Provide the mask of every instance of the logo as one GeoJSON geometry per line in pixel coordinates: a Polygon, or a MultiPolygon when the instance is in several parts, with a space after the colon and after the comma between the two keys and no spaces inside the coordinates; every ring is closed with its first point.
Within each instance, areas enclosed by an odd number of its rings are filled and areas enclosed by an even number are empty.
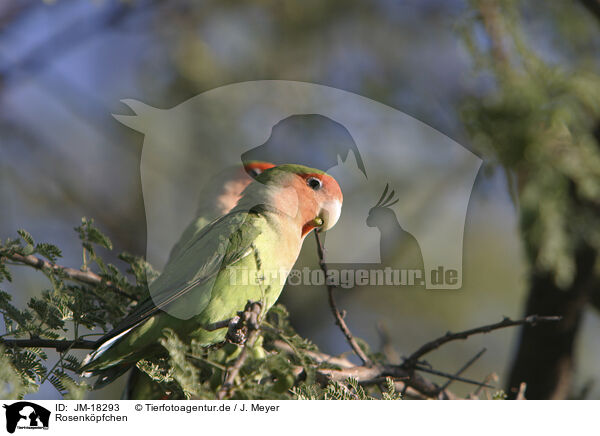
{"type": "Polygon", "coordinates": [[[16,429],[48,429],[50,416],[51,412],[43,407],[31,402],[22,401],[8,405],[4,405],[6,417],[6,428],[9,433],[14,433],[16,429]]]}
{"type": "MultiPolygon", "coordinates": [[[[220,200],[235,191],[238,180],[227,175],[236,168],[255,162],[278,164],[295,163],[327,171],[338,182],[343,193],[343,208],[337,224],[323,236],[328,269],[340,277],[325,278],[344,286],[403,286],[431,289],[457,290],[462,288],[463,239],[470,197],[482,160],[472,152],[431,127],[397,110],[361,96],[338,89],[304,82],[267,80],[231,84],[205,92],[169,109],[158,109],[134,100],[122,100],[135,115],[113,115],[123,124],[144,134],[140,168],[147,226],[146,259],[160,271],[169,260],[169,247],[188,241],[204,225],[225,213],[215,213],[220,200]]],[[[181,302],[168,308],[169,315],[184,319],[195,315],[196,302],[181,302]]],[[[289,283],[316,285],[322,281],[322,271],[313,268],[314,274],[292,274],[289,283]]],[[[300,205],[293,189],[285,190],[285,213],[295,217],[300,205]]],[[[301,255],[294,267],[300,271],[311,262],[301,255]]],[[[217,253],[221,247],[216,245],[203,247],[206,253],[217,253]]],[[[150,294],[160,299],[160,287],[150,286],[150,294]]],[[[236,275],[235,280],[247,280],[236,275]]]]}

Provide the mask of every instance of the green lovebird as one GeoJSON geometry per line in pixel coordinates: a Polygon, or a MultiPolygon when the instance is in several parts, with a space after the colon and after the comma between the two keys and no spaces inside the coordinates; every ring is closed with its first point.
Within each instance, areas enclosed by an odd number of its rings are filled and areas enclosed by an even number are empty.
{"type": "Polygon", "coordinates": [[[306,235],[313,230],[325,231],[334,226],[340,216],[343,197],[338,183],[330,176],[319,170],[299,165],[285,164],[265,170],[246,187],[237,205],[227,214],[213,221],[195,233],[173,253],[163,272],[150,286],[151,298],[140,303],[133,312],[99,341],[97,349],[86,358],[81,370],[91,375],[110,373],[123,373],[141,359],[153,356],[163,351],[159,341],[166,327],[172,330],[181,338],[188,341],[193,339],[206,346],[224,342],[227,332],[227,327],[212,330],[210,326],[230,319],[243,310],[248,301],[261,301],[264,314],[278,299],[288,274],[296,261],[306,235]],[[259,276],[264,278],[258,282],[255,278],[259,276]]]}
{"type": "MultiPolygon", "coordinates": [[[[210,183],[200,192],[197,211],[193,220],[186,228],[171,250],[167,263],[178,256],[183,247],[199,233],[203,228],[214,220],[230,212],[237,204],[241,197],[243,192],[250,182],[265,170],[276,166],[270,162],[256,161],[248,161],[241,165],[228,167],[210,177],[210,183]]],[[[122,399],[164,399],[165,394],[160,384],[154,381],[145,373],[133,366],[127,382],[122,399]]]]}

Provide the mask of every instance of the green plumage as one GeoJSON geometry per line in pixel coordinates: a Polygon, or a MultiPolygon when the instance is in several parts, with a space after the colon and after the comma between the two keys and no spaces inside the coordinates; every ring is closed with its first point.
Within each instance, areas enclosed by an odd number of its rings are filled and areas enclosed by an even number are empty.
{"type": "Polygon", "coordinates": [[[277,282],[274,287],[267,278],[263,285],[250,284],[244,285],[231,284],[241,280],[241,272],[256,273],[255,251],[263,264],[278,264],[272,243],[278,236],[270,227],[265,217],[256,213],[234,212],[208,226],[186,245],[180,254],[169,263],[162,275],[149,287],[153,298],[145,301],[103,340],[108,340],[133,327],[105,351],[83,368],[85,372],[105,369],[118,363],[134,363],[158,347],[157,339],[161,336],[163,328],[171,328],[181,337],[193,338],[207,345],[223,341],[226,333],[225,328],[213,331],[205,330],[201,327],[232,318],[249,301],[263,301],[267,310],[279,296],[281,285],[277,282]],[[198,267],[198,259],[206,259],[205,263],[198,267]]]}
{"type": "Polygon", "coordinates": [[[141,302],[135,310],[109,333],[99,341],[100,347],[89,356],[81,370],[95,375],[115,371],[119,373],[139,360],[163,351],[158,341],[164,329],[169,328],[186,340],[194,339],[201,344],[210,345],[224,341],[228,328],[209,331],[202,327],[233,318],[243,308],[248,300],[262,302],[265,312],[273,305],[279,296],[288,273],[295,263],[302,241],[295,228],[292,217],[274,210],[270,205],[271,199],[278,194],[277,187],[286,184],[286,178],[297,172],[321,173],[320,171],[294,165],[286,165],[266,171],[257,178],[260,183],[252,183],[246,190],[238,206],[232,212],[193,232],[189,241],[180,244],[162,273],[150,286],[151,299],[141,302]],[[258,276],[265,276],[263,281],[252,280],[258,276]],[[244,282],[244,275],[251,280],[244,282]]]}

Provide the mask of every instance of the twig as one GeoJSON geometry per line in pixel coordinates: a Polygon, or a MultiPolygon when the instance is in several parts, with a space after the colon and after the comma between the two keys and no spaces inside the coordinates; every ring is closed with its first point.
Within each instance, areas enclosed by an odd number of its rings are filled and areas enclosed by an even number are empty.
{"type": "Polygon", "coordinates": [[[248,352],[249,347],[252,347],[258,335],[258,330],[252,330],[249,335],[245,345],[242,350],[240,355],[236,361],[233,366],[229,367],[225,380],[222,386],[217,393],[217,399],[221,400],[225,398],[229,393],[234,384],[235,380],[239,373],[248,356],[249,350],[248,352]]]}
{"type": "MultiPolygon", "coordinates": [[[[343,357],[338,357],[329,355],[325,353],[312,351],[304,351],[309,357],[319,364],[325,363],[337,366],[341,368],[352,368],[356,366],[356,365],[347,359],[343,357]]],[[[285,352],[289,354],[295,354],[294,349],[287,343],[281,340],[273,340],[273,346],[277,349],[285,352]]]]}
{"type": "Polygon", "coordinates": [[[134,297],[125,292],[113,282],[105,280],[100,276],[90,271],[83,271],[68,267],[61,266],[38,257],[31,255],[24,256],[16,253],[0,253],[0,257],[4,257],[11,260],[34,268],[40,270],[48,269],[55,272],[63,274],[69,279],[80,283],[95,286],[99,286],[103,285],[118,294],[132,301],[137,301],[134,297]]]}
{"type": "MultiPolygon", "coordinates": [[[[369,366],[374,364],[360,347],[353,336],[345,322],[336,304],[333,293],[335,286],[327,283],[329,302],[330,307],[336,321],[336,323],[342,331],[351,348],[362,361],[364,365],[369,366]]],[[[324,259],[324,250],[319,235],[318,230],[314,232],[316,238],[319,261],[320,266],[327,278],[328,273],[327,267],[324,259]]]]}
{"type": "Polygon", "coordinates": [[[49,371],[47,371],[43,378],[40,380],[39,384],[42,385],[54,371],[58,366],[59,365],[61,365],[61,369],[65,369],[62,365],[62,363],[66,355],[73,347],[77,341],[78,340],[74,340],[64,351],[60,351],[60,356],[56,363],[55,363],[49,371]]]}
{"type": "Polygon", "coordinates": [[[351,368],[334,369],[320,368],[316,369],[316,376],[317,380],[322,386],[326,386],[329,381],[336,381],[341,382],[351,377],[356,378],[361,385],[368,385],[378,383],[387,377],[391,377],[395,381],[401,381],[403,384],[402,390],[406,393],[410,391],[416,391],[428,398],[435,398],[439,396],[443,399],[452,399],[457,397],[447,390],[440,395],[440,391],[439,386],[411,371],[409,371],[397,365],[374,365],[370,367],[364,366],[355,366],[351,368]]]}
{"type": "Polygon", "coordinates": [[[12,339],[0,338],[0,344],[12,347],[31,348],[53,348],[60,352],[70,349],[94,349],[98,346],[95,341],[84,340],[80,339],[74,341],[70,340],[55,340],[38,338],[24,339],[12,339]]]}
{"type": "Polygon", "coordinates": [[[419,366],[415,366],[414,369],[435,375],[450,379],[452,381],[458,381],[469,384],[490,388],[494,388],[493,386],[485,384],[481,382],[465,378],[447,373],[430,368],[419,366]]]}
{"type": "Polygon", "coordinates": [[[540,322],[556,322],[562,319],[558,316],[543,316],[531,315],[523,319],[517,320],[512,320],[506,317],[500,322],[471,329],[460,332],[454,333],[449,332],[445,335],[425,344],[407,358],[402,366],[406,368],[414,367],[422,356],[430,352],[451,341],[467,338],[476,334],[487,333],[499,329],[521,325],[534,325],[540,322]]]}
{"type": "MultiPolygon", "coordinates": [[[[476,361],[488,350],[484,348],[481,350],[461,367],[454,375],[457,377],[459,376],[465,371],[476,361]]],[[[454,381],[453,379],[449,379],[441,388],[441,390],[447,389],[452,382],[454,381]]]]}
{"type": "Polygon", "coordinates": [[[228,319],[226,320],[220,321],[206,325],[203,328],[204,330],[211,331],[217,330],[222,328],[229,327],[229,326],[233,319],[228,319]]]}
{"type": "Polygon", "coordinates": [[[235,328],[236,330],[240,331],[247,327],[248,331],[247,337],[243,343],[243,348],[233,366],[229,367],[223,384],[216,395],[217,399],[221,400],[229,395],[237,377],[247,358],[249,353],[249,349],[253,346],[258,336],[259,330],[258,322],[260,314],[262,310],[262,305],[256,302],[254,303],[248,302],[244,311],[239,313],[241,318],[235,328]]]}
{"type": "MultiPolygon", "coordinates": [[[[387,377],[391,377],[398,386],[398,390],[404,390],[407,395],[416,398],[435,398],[439,396],[443,399],[453,399],[457,397],[445,389],[440,395],[440,388],[419,375],[404,369],[397,365],[374,365],[370,367],[354,364],[345,358],[336,356],[332,356],[322,352],[310,352],[306,353],[317,362],[336,365],[340,369],[324,368],[315,368],[316,379],[319,384],[324,387],[331,381],[343,382],[350,377],[356,378],[360,384],[365,386],[383,383],[387,377]]],[[[276,340],[272,344],[279,350],[291,354],[295,354],[293,349],[283,341],[276,340]]],[[[298,380],[303,380],[306,375],[305,370],[301,365],[295,369],[294,374],[298,380]]]]}

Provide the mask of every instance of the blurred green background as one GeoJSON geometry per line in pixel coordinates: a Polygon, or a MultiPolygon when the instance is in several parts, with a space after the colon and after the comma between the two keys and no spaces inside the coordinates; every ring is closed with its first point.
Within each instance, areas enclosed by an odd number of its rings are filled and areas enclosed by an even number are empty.
{"type": "MultiPolygon", "coordinates": [[[[598,242],[598,143],[590,143],[599,111],[600,5],[594,1],[463,1],[459,0],[289,1],[87,1],[61,0],[44,2],[11,0],[0,3],[0,239],[12,236],[23,227],[40,240],[56,243],[63,251],[62,265],[81,265],[81,250],[73,229],[83,216],[93,217],[115,244],[115,250],[143,254],[146,248],[145,217],[140,178],[140,158],[144,136],[118,123],[110,114],[130,112],[119,100],[133,97],[157,108],[170,108],[202,92],[230,83],[263,79],[281,79],[317,83],[363,95],[415,117],[481,156],[485,162],[476,180],[465,224],[462,291],[437,291],[382,289],[357,289],[338,291],[339,305],[348,311],[347,320],[354,333],[376,348],[382,343],[376,326],[383,323],[398,354],[408,355],[424,342],[446,332],[499,321],[503,315],[518,319],[524,312],[530,266],[553,272],[557,281],[568,286],[572,262],[571,248],[582,239],[598,242]],[[543,201],[558,188],[550,183],[532,193],[520,177],[531,177],[536,164],[572,178],[590,204],[591,218],[556,201],[543,201]],[[545,215],[557,218],[533,239],[519,214],[545,204],[557,206],[545,215]],[[552,138],[559,138],[561,125],[569,131],[572,142],[562,141],[565,160],[535,147],[550,133],[552,138]],[[540,246],[544,256],[532,255],[525,247],[540,246]],[[548,241],[565,233],[567,243],[548,241]],[[564,216],[580,233],[565,225],[564,216]]],[[[498,386],[504,388],[518,343],[518,329],[509,329],[451,344],[431,355],[429,362],[452,373],[484,346],[488,351],[465,375],[480,380],[493,371],[499,375],[498,386]]],[[[288,308],[298,331],[332,354],[349,350],[327,307],[325,289],[295,287],[283,292],[281,300],[288,308]]],[[[572,393],[591,386],[588,398],[600,398],[600,387],[588,384],[600,375],[600,321],[597,310],[585,308],[574,354],[577,361],[572,393]]],[[[44,277],[26,269],[14,269],[15,282],[3,287],[14,295],[17,307],[45,286],[44,277]]],[[[303,248],[303,263],[317,262],[312,237],[303,248]]],[[[60,398],[48,382],[33,398],[60,398]]],[[[118,385],[94,394],[101,399],[118,396],[118,385]]],[[[465,395],[474,388],[456,383],[452,389],[465,395]]],[[[109,261],[120,264],[115,255],[107,254],[109,261]]]]}

